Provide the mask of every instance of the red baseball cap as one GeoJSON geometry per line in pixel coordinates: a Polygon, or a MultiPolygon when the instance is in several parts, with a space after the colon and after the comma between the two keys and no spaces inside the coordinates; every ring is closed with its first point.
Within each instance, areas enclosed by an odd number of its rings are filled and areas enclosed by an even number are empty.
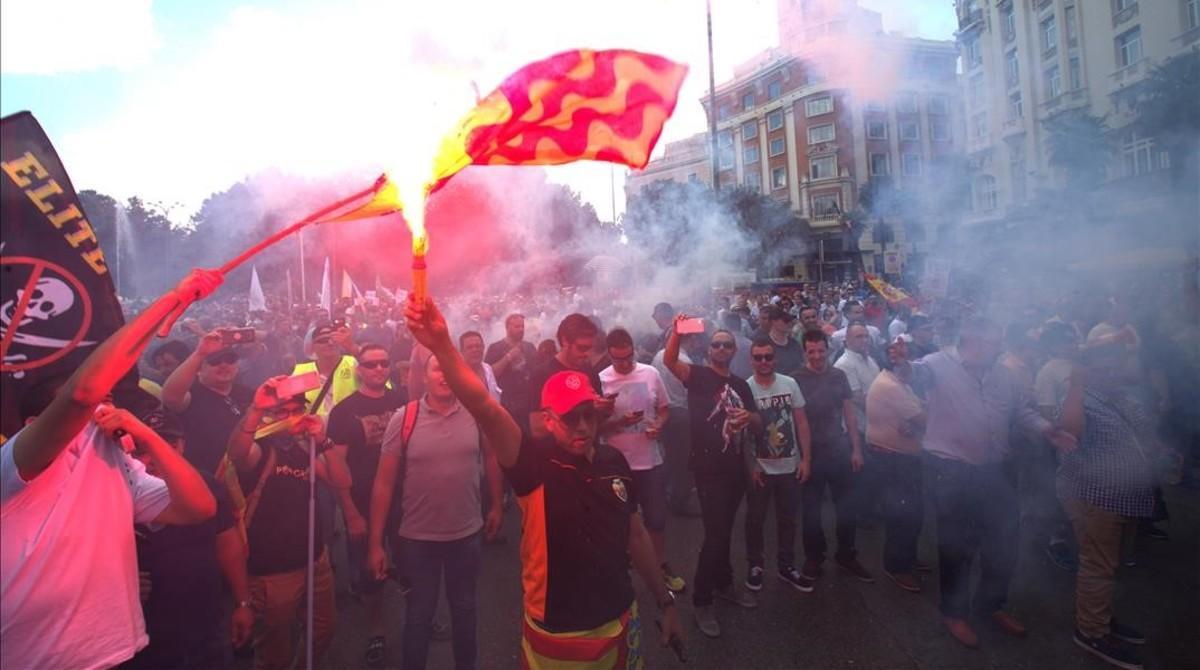
{"type": "Polygon", "coordinates": [[[541,406],[552,411],[557,415],[562,416],[569,412],[581,403],[587,401],[595,401],[599,399],[585,374],[575,371],[561,371],[548,378],[542,389],[541,396],[541,406]]]}

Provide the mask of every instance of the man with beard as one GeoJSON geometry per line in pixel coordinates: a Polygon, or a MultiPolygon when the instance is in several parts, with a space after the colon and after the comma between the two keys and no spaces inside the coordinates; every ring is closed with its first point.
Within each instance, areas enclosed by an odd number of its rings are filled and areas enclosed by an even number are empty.
{"type": "Polygon", "coordinates": [[[485,351],[484,340],[482,334],[476,331],[468,331],[461,334],[459,338],[459,346],[464,358],[473,371],[484,381],[493,397],[499,402],[502,397],[502,387],[499,386],[492,366],[484,361],[485,351]]]}
{"type": "MultiPolygon", "coordinates": [[[[595,406],[605,420],[612,415],[614,399],[601,395],[601,382],[590,358],[595,347],[599,330],[593,321],[582,314],[574,313],[565,317],[560,323],[557,330],[558,352],[531,374],[530,397],[539,397],[547,379],[558,372],[575,370],[585,374],[592,388],[600,398],[595,406]]],[[[533,437],[545,437],[541,410],[531,410],[529,425],[533,437]]]]}
{"type": "Polygon", "coordinates": [[[695,476],[705,531],[694,583],[693,601],[697,625],[708,637],[719,637],[720,629],[713,606],[714,595],[745,608],[758,607],[754,596],[735,585],[730,560],[731,536],[736,513],[745,492],[746,478],[742,454],[744,431],[749,426],[756,435],[762,431],[762,423],[750,388],[745,380],[733,376],[729,367],[737,346],[733,335],[725,330],[717,330],[710,340],[709,366],[681,363],[678,323],[687,317],[681,313],[669,335],[663,363],[687,388],[692,442],[691,466],[695,476]]]}
{"type": "Polygon", "coordinates": [[[195,349],[174,371],[163,385],[162,400],[164,406],[179,416],[183,426],[185,441],[189,448],[185,456],[199,471],[210,474],[215,473],[223,455],[225,443],[252,399],[252,391],[236,382],[239,371],[239,355],[237,351],[224,345],[220,330],[205,334],[195,349]]]}
{"type": "Polygon", "coordinates": [[[351,478],[351,487],[337,491],[348,534],[347,548],[351,567],[357,577],[356,585],[365,605],[369,637],[365,660],[368,666],[376,666],[384,660],[385,642],[382,583],[367,571],[367,540],[372,486],[378,469],[384,432],[394,412],[403,405],[403,394],[387,387],[391,363],[387,349],[377,344],[366,344],[359,351],[355,370],[358,380],[358,390],[334,407],[330,414],[328,432],[336,454],[346,462],[351,478]]]}

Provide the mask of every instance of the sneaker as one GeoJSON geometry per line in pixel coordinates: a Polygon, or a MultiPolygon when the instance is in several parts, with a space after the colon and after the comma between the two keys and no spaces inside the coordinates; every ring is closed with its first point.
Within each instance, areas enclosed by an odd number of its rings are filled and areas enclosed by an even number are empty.
{"type": "Polygon", "coordinates": [[[1115,638],[1132,645],[1143,645],[1147,642],[1145,636],[1139,631],[1129,626],[1123,625],[1114,619],[1110,621],[1110,635],[1115,638]]]}
{"type": "Polygon", "coordinates": [[[807,578],[814,581],[823,575],[822,561],[818,561],[810,559],[805,561],[805,562],[801,568],[801,574],[807,578]]]}
{"type": "Polygon", "coordinates": [[[792,586],[799,591],[805,593],[811,593],[814,589],[814,581],[806,577],[798,570],[791,566],[779,570],[779,578],[792,586]]]}
{"type": "Polygon", "coordinates": [[[1028,632],[1027,628],[1013,616],[1001,610],[997,610],[991,613],[990,618],[994,626],[998,629],[1006,633],[1015,637],[1025,637],[1028,632]]]}
{"type": "Polygon", "coordinates": [[[1138,535],[1144,537],[1160,540],[1169,540],[1169,534],[1154,524],[1147,522],[1139,525],[1138,530],[1138,535]]]}
{"type": "Polygon", "coordinates": [[[751,594],[738,588],[733,584],[715,592],[715,596],[744,608],[749,609],[755,609],[758,605],[756,598],[751,594]]]}
{"type": "Polygon", "coordinates": [[[913,570],[917,572],[924,572],[928,573],[933,571],[933,565],[919,561],[915,561],[913,565],[913,570]]]}
{"type": "Polygon", "coordinates": [[[763,577],[764,571],[762,567],[754,566],[750,568],[745,584],[746,588],[753,592],[757,592],[761,590],[763,585],[763,577]]]}
{"type": "Polygon", "coordinates": [[[674,593],[683,593],[686,589],[686,581],[681,577],[673,573],[668,564],[664,562],[661,566],[665,586],[670,591],[674,593]]]}
{"type": "Polygon", "coordinates": [[[1136,652],[1118,646],[1111,636],[1092,638],[1086,637],[1078,629],[1074,632],[1073,639],[1076,645],[1112,665],[1129,670],[1141,670],[1143,666],[1136,652]]]}
{"type": "Polygon", "coordinates": [[[978,636],[970,625],[966,620],[962,619],[944,618],[944,624],[948,632],[958,641],[965,646],[972,649],[978,648],[979,644],[978,636]]]}
{"type": "Polygon", "coordinates": [[[894,573],[885,570],[885,573],[896,585],[905,590],[914,593],[919,593],[921,590],[921,585],[914,575],[907,573],[894,573]]]}
{"type": "Polygon", "coordinates": [[[1046,547],[1045,552],[1047,556],[1056,567],[1068,572],[1075,572],[1077,568],[1076,558],[1067,542],[1050,542],[1046,547]]]}
{"type": "Polygon", "coordinates": [[[846,560],[837,560],[838,565],[855,576],[861,581],[865,583],[873,583],[876,579],[854,558],[846,560]]]}
{"type": "Polygon", "coordinates": [[[703,634],[711,638],[715,638],[719,637],[721,632],[719,624],[715,616],[715,610],[714,605],[694,606],[694,616],[697,626],[703,634]]]}
{"type": "Polygon", "coordinates": [[[385,659],[386,644],[384,636],[373,636],[369,641],[364,654],[364,664],[370,668],[377,668],[382,666],[385,659]]]}

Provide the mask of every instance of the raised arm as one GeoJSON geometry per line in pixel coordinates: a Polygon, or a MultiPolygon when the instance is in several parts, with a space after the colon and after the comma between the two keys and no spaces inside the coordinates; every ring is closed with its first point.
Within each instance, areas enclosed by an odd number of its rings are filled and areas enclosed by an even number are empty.
{"type": "Polygon", "coordinates": [[[165,407],[176,413],[180,413],[186,410],[191,401],[190,390],[195,380],[200,367],[206,357],[220,350],[223,346],[220,331],[216,330],[205,335],[201,339],[196,349],[175,369],[162,386],[162,401],[165,407]]]}
{"type": "Polygon", "coordinates": [[[669,370],[685,385],[690,377],[691,366],[679,360],[681,340],[677,327],[678,321],[688,318],[685,314],[680,313],[670,328],[664,351],[663,364],[669,370]]]}
{"type": "Polygon", "coordinates": [[[96,407],[111,391],[117,382],[134,366],[162,323],[172,315],[213,292],[222,283],[222,275],[212,270],[193,270],[176,288],[159,298],[143,312],[107,339],[88,357],[65,384],[50,404],[23,432],[21,438],[13,446],[13,458],[21,477],[28,482],[45,470],[90,420],[96,407]]]}
{"type": "Polygon", "coordinates": [[[446,380],[460,402],[476,420],[495,452],[498,463],[505,468],[516,464],[520,449],[521,430],[509,414],[491,395],[483,382],[470,368],[453,345],[444,319],[431,299],[426,298],[424,304],[419,303],[411,295],[405,313],[407,324],[415,339],[431,350],[438,360],[446,380]]]}

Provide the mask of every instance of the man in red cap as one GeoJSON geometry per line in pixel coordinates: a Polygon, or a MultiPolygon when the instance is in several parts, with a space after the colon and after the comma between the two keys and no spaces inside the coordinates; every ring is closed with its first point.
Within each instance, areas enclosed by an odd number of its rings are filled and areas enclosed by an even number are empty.
{"type": "Polygon", "coordinates": [[[636,509],[631,469],[619,451],[595,441],[601,417],[596,405],[600,400],[585,373],[569,369],[550,375],[540,392],[541,416],[548,434],[546,439],[523,438],[519,427],[466,364],[451,342],[445,321],[430,299],[423,304],[410,300],[405,319],[416,340],[434,352],[448,384],[464,407],[477,419],[517,495],[523,512],[522,569],[525,613],[522,648],[522,667],[541,668],[569,661],[590,668],[640,667],[641,626],[628,567],[630,559],[654,597],[662,617],[662,643],[683,638],[672,596],[663,583],[651,540],[636,509]]]}

